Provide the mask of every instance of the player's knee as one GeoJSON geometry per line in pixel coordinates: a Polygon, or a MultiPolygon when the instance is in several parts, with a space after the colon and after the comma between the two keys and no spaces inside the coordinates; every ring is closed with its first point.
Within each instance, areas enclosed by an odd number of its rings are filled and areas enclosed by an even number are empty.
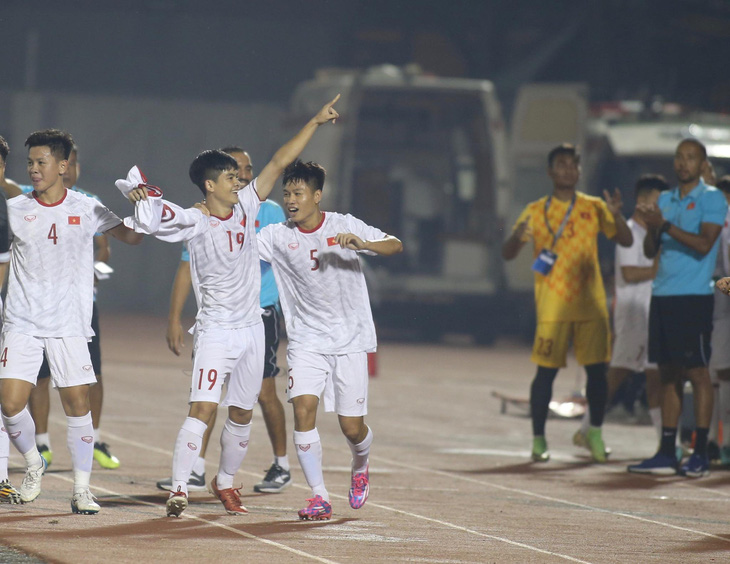
{"type": "Polygon", "coordinates": [[[231,421],[237,424],[242,425],[247,425],[251,422],[252,418],[252,410],[248,410],[232,406],[230,406],[228,411],[228,415],[231,421]]]}
{"type": "Polygon", "coordinates": [[[22,401],[3,398],[2,409],[2,414],[6,417],[12,417],[16,415],[21,412],[25,405],[22,401]]]}
{"type": "Polygon", "coordinates": [[[210,402],[195,402],[191,403],[188,416],[204,422],[210,421],[212,415],[217,409],[217,404],[210,402]]]}
{"type": "Polygon", "coordinates": [[[313,428],[316,420],[316,404],[314,407],[307,402],[294,402],[294,408],[295,430],[307,430],[313,428]]]}
{"type": "Polygon", "coordinates": [[[361,417],[340,417],[339,420],[341,430],[344,436],[351,442],[356,444],[360,442],[367,433],[367,427],[364,423],[364,419],[361,417]]]}

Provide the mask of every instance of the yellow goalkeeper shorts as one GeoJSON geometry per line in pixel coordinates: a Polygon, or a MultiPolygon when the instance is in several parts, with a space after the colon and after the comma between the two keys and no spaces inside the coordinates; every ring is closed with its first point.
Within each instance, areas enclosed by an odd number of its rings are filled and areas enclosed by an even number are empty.
{"type": "Polygon", "coordinates": [[[571,342],[573,343],[575,355],[578,362],[582,366],[595,364],[610,361],[611,354],[609,320],[605,318],[586,321],[571,321],[539,322],[537,326],[531,359],[537,365],[550,368],[558,368],[565,367],[567,354],[571,342]]]}

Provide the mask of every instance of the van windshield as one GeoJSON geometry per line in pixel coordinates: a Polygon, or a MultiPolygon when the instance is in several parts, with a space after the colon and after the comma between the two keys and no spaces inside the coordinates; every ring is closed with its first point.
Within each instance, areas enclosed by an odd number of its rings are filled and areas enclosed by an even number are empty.
{"type": "Polygon", "coordinates": [[[495,217],[492,152],[487,127],[489,120],[479,92],[367,87],[363,89],[355,133],[352,166],[352,212],[359,218],[401,238],[404,243],[404,253],[395,260],[382,261],[385,268],[424,274],[442,273],[446,242],[456,239],[485,242],[495,228],[495,217]]]}

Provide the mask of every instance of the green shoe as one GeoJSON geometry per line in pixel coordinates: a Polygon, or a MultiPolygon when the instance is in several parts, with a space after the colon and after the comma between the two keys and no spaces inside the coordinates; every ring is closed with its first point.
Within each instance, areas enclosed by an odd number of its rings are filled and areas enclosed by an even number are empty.
{"type": "Polygon", "coordinates": [[[120,465],[120,460],[109,452],[109,447],[107,443],[100,443],[96,442],[94,445],[94,451],[93,456],[102,468],[109,469],[117,469],[120,465]]]}
{"type": "Polygon", "coordinates": [[[600,463],[605,463],[607,459],[606,452],[606,448],[602,436],[601,428],[595,427],[590,427],[586,437],[589,450],[591,451],[591,455],[594,461],[600,463]]]}
{"type": "Polygon", "coordinates": [[[533,462],[547,462],[550,458],[550,454],[547,448],[547,444],[546,440],[544,436],[537,436],[533,438],[533,446],[531,455],[533,462]]]}
{"type": "Polygon", "coordinates": [[[573,436],[573,444],[578,447],[588,449],[590,450],[587,439],[587,435],[585,434],[579,429],[573,436]]]}
{"type": "Polygon", "coordinates": [[[49,468],[52,462],[53,456],[52,452],[47,445],[40,445],[38,448],[39,453],[45,460],[47,464],[49,468]]]}
{"type": "MultiPolygon", "coordinates": [[[[573,444],[578,447],[587,449],[587,450],[591,451],[591,447],[588,441],[587,434],[582,432],[580,429],[573,435],[573,444]]],[[[605,445],[604,442],[605,456],[607,459],[612,451],[610,447],[605,445]]]]}

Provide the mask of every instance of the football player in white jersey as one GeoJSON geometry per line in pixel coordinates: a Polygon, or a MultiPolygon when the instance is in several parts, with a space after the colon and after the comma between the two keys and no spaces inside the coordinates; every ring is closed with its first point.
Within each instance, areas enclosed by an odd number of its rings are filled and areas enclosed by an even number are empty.
{"type": "Polygon", "coordinates": [[[288,399],[293,404],[295,425],[294,440],[298,458],[312,495],[307,507],[298,512],[300,519],[320,520],[331,518],[332,510],[322,473],[322,448],[316,425],[316,417],[320,396],[324,393],[324,411],[336,411],[341,429],[352,451],[350,506],[355,509],[362,507],[369,494],[369,453],[373,435],[364,420],[367,410],[368,386],[367,353],[376,350],[376,337],[366,285],[358,253],[392,255],[402,251],[402,241],[349,215],[320,211],[320,204],[326,171],[319,164],[297,161],[284,171],[284,207],[289,216],[288,222],[264,227],[258,234],[260,258],[272,264],[279,291],[288,334],[288,399]]]}
{"type": "MultiPolygon", "coordinates": [[[[280,307],[278,303],[278,290],[269,264],[261,261],[261,279],[262,283],[260,302],[265,331],[265,353],[263,382],[258,400],[273,450],[274,458],[262,481],[254,485],[254,491],[262,493],[280,493],[292,484],[286,442],[286,424],[284,407],[278,396],[275,378],[279,371],[277,364],[277,354],[279,342],[279,329],[280,307]]],[[[188,250],[183,244],[183,253],[175,276],[171,293],[167,333],[166,337],[168,346],[173,353],[179,356],[184,345],[184,332],[181,323],[182,312],[192,284],[188,250]]],[[[205,491],[207,487],[205,477],[205,454],[215,424],[217,411],[213,411],[204,434],[201,448],[188,481],[188,491],[205,491]]],[[[235,146],[221,148],[238,162],[238,180],[243,187],[254,179],[254,170],[250,155],[242,148],[235,146]]],[[[263,201],[256,219],[256,231],[268,224],[286,221],[283,209],[271,199],[263,201]]],[[[172,477],[157,482],[157,487],[165,491],[172,490],[172,477]]]]}
{"type": "Polygon", "coordinates": [[[20,488],[21,502],[32,502],[40,493],[45,463],[35,444],[35,426],[26,406],[45,352],[49,362],[53,386],[59,389],[61,401],[68,420],[68,443],[75,477],[71,505],[73,513],[92,514],[100,511],[89,489],[93,452],[93,430],[89,404],[89,387],[95,380],[87,343],[93,334],[91,323],[94,272],[93,259],[93,239],[95,234],[105,232],[126,243],[139,244],[143,237],[123,225],[117,216],[94,199],[66,189],[62,183],[73,141],[68,133],[54,129],[32,133],[24,143],[28,148],[28,172],[34,191],[11,199],[8,203],[9,226],[13,235],[10,273],[0,348],[0,364],[2,420],[12,442],[26,460],[26,473],[20,488]]]}
{"type": "MultiPolygon", "coordinates": [[[[92,313],[92,328],[95,334],[88,344],[97,383],[89,389],[90,406],[94,431],[94,458],[102,468],[114,469],[119,467],[121,461],[109,451],[109,445],[101,440],[100,424],[103,405],[104,390],[102,381],[99,317],[97,303],[95,295],[92,313]]],[[[40,371],[36,385],[32,390],[28,406],[36,427],[36,445],[50,467],[53,454],[48,429],[48,422],[50,411],[49,379],[50,375],[48,364],[45,360],[40,371]]],[[[81,189],[76,184],[81,171],[78,156],[78,146],[74,144],[63,180],[65,187],[99,200],[97,196],[81,189]]],[[[111,254],[111,250],[108,238],[104,233],[97,233],[94,238],[94,260],[107,263],[111,254]]]]}
{"type": "Polygon", "coordinates": [[[318,112],[297,135],[279,149],[257,178],[243,187],[238,178],[238,164],[233,157],[219,150],[203,151],[190,166],[190,178],[203,193],[210,216],[195,208],[184,209],[161,199],[159,190],[154,190],[149,197],[146,188],[136,186],[134,167],[126,181],[120,180],[117,184],[130,200],[136,202],[134,218],[126,218],[125,223],[167,242],[186,241],[190,257],[190,270],[198,308],[194,331],[193,370],[189,413],[178,435],[173,454],[172,489],[166,504],[166,515],[179,517],[187,506],[187,483],[201,447],[204,432],[211,415],[220,402],[223,383],[227,383],[227,391],[221,405],[228,407],[228,416],[221,434],[221,455],[218,473],[211,483],[211,489],[223,504],[228,514],[239,515],[249,512],[241,503],[239,489],[233,487],[233,480],[246,455],[251,427],[252,411],[260,392],[264,368],[264,329],[259,302],[260,294],[260,267],[256,237],[255,224],[260,205],[268,196],[281,173],[303,150],[319,126],[339,117],[333,106],[339,95],[318,112]]]}

